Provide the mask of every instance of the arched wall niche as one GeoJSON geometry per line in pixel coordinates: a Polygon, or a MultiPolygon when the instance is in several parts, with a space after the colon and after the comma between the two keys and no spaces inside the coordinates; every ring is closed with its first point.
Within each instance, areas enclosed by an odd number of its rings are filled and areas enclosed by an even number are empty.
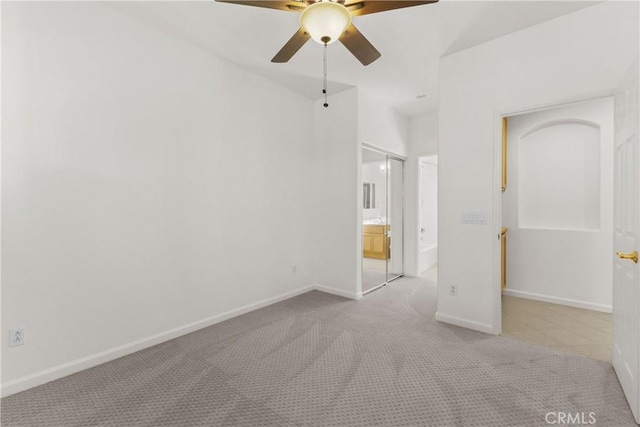
{"type": "Polygon", "coordinates": [[[518,171],[518,222],[520,228],[561,230],[600,230],[600,126],[592,122],[572,119],[550,121],[525,132],[518,142],[518,171]]]}

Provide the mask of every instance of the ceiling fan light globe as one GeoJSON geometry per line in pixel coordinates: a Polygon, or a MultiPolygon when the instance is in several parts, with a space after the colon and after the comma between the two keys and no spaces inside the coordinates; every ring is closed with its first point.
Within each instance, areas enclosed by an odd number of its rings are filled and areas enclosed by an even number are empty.
{"type": "Polygon", "coordinates": [[[316,42],[322,44],[330,44],[338,40],[351,23],[352,18],[350,12],[341,4],[330,1],[323,1],[314,3],[306,8],[300,15],[300,25],[311,37],[316,42]]]}

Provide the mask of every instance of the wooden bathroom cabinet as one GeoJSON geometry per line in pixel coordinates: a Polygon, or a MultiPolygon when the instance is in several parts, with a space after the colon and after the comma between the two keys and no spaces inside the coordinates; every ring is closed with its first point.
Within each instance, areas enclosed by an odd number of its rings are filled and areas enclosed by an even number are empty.
{"type": "Polygon", "coordinates": [[[389,255],[389,237],[387,237],[387,232],[389,229],[389,225],[375,225],[365,224],[363,227],[363,256],[366,258],[387,259],[389,255]]]}

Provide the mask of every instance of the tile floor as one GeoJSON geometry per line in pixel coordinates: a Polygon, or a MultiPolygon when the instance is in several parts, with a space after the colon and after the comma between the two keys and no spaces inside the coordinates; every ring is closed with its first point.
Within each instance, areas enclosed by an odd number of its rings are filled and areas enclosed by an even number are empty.
{"type": "Polygon", "coordinates": [[[612,341],[613,327],[611,314],[508,296],[502,296],[503,335],[514,337],[526,342],[555,348],[572,353],[611,363],[612,355],[612,341]]]}

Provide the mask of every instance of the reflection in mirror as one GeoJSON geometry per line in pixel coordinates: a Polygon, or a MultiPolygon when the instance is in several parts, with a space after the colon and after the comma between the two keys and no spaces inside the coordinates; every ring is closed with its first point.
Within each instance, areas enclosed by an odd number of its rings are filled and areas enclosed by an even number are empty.
{"type": "Polygon", "coordinates": [[[403,275],[404,254],[403,249],[404,245],[403,234],[404,227],[403,220],[403,172],[404,162],[399,159],[391,157],[387,157],[387,219],[387,234],[388,238],[387,245],[387,283],[403,275]]]}
{"type": "Polygon", "coordinates": [[[363,183],[363,209],[371,209],[375,208],[375,183],[363,183]]]}
{"type": "Polygon", "coordinates": [[[386,275],[388,247],[388,238],[386,234],[386,219],[387,187],[386,166],[387,162],[386,155],[380,152],[363,148],[362,157],[362,169],[361,182],[363,193],[361,198],[362,208],[362,292],[366,293],[374,290],[386,284],[386,275]]]}

